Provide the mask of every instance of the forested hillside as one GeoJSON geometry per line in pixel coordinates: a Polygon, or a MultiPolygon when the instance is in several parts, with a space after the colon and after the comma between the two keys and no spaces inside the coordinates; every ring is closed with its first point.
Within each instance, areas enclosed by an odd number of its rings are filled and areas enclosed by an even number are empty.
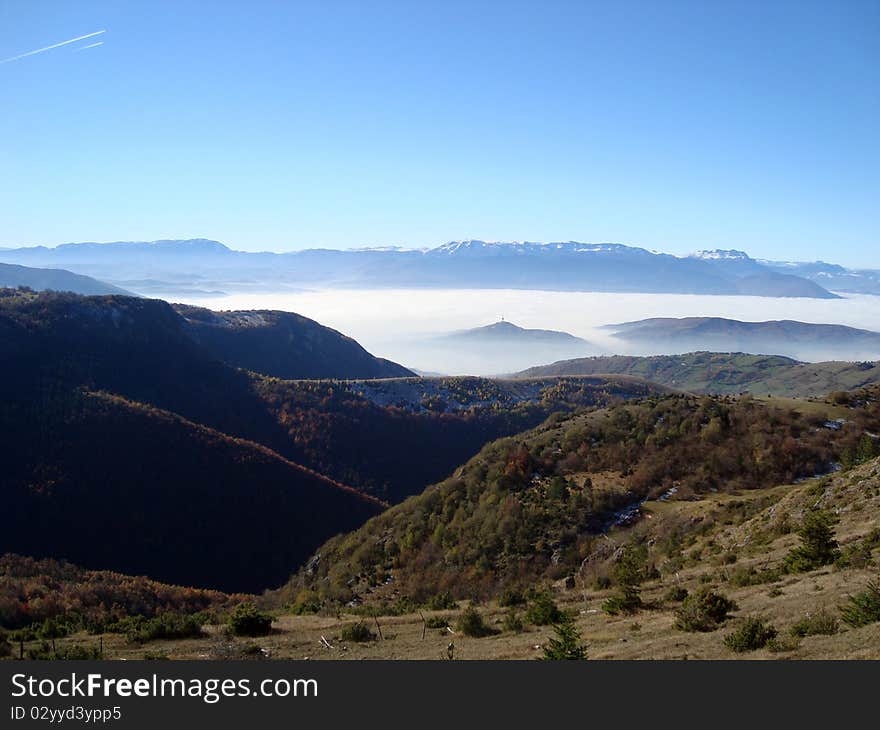
{"type": "Polygon", "coordinates": [[[147,574],[157,579],[231,590],[258,590],[279,585],[329,536],[355,528],[382,508],[377,499],[398,501],[447,476],[488,441],[537,425],[553,411],[577,409],[657,392],[657,387],[628,378],[552,380],[509,389],[481,379],[405,380],[412,400],[386,403],[381,395],[390,387],[369,381],[286,381],[234,368],[213,356],[192,339],[183,318],[164,302],[126,297],[93,297],[8,291],[0,299],[0,423],[6,436],[0,448],[7,470],[2,489],[7,507],[18,516],[0,540],[0,551],[69,559],[88,567],[147,574]]]}
{"type": "Polygon", "coordinates": [[[288,379],[333,378],[384,378],[409,376],[414,374],[400,365],[371,355],[353,339],[298,314],[278,311],[259,310],[214,312],[207,309],[185,305],[174,305],[174,309],[185,319],[185,331],[211,355],[231,365],[272,376],[288,379]]]}
{"type": "Polygon", "coordinates": [[[150,576],[162,581],[237,591],[255,591],[280,583],[321,541],[360,524],[383,509],[377,502],[290,462],[265,447],[228,436],[165,411],[106,394],[70,391],[55,396],[50,407],[23,399],[6,401],[0,412],[4,504],[11,516],[0,535],[0,552],[13,552],[38,557],[62,557],[88,567],[150,576]]]}
{"type": "Polygon", "coordinates": [[[846,404],[817,403],[801,408],[784,401],[670,395],[568,417],[561,416],[526,434],[489,444],[452,477],[378,516],[353,533],[327,542],[284,592],[289,600],[347,601],[395,595],[419,600],[445,590],[460,598],[494,596],[504,587],[523,587],[572,574],[593,550],[610,525],[627,522],[643,499],[686,500],[713,493],[751,490],[811,477],[872,457],[880,451],[875,436],[880,430],[880,393],[876,388],[855,394],[846,404]]]}
{"type": "Polygon", "coordinates": [[[566,412],[653,394],[664,389],[637,379],[622,377],[538,379],[513,383],[479,378],[402,379],[375,381],[284,381],[262,378],[254,386],[289,437],[281,450],[293,459],[394,504],[451,474],[453,470],[475,454],[483,444],[536,426],[553,413],[566,412]]]}

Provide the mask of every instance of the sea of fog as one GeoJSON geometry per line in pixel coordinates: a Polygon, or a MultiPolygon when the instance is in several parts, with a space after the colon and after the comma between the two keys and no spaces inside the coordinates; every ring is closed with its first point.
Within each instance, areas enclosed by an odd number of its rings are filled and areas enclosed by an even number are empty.
{"type": "MultiPolygon", "coordinates": [[[[437,336],[453,331],[488,325],[502,318],[522,327],[565,331],[589,341],[595,346],[580,353],[566,353],[566,357],[596,354],[653,354],[614,339],[600,326],[653,317],[717,316],[750,321],[789,319],[807,322],[841,324],[880,332],[880,296],[850,295],[836,300],[693,295],[487,290],[334,290],[229,294],[225,296],[188,298],[175,294],[164,298],[219,310],[240,309],[273,309],[296,312],[355,338],[372,353],[422,371],[449,374],[491,374],[511,372],[560,359],[555,352],[545,353],[533,348],[471,353],[437,344],[437,336]]],[[[819,359],[843,359],[830,350],[819,359]]]]}

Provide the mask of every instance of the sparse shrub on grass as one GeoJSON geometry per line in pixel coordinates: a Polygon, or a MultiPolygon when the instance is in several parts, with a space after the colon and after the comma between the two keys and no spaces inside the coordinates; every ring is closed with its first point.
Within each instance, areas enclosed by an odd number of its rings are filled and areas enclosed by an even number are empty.
{"type": "Polygon", "coordinates": [[[855,568],[862,569],[871,566],[873,562],[872,555],[872,546],[865,541],[860,541],[844,549],[835,562],[835,567],[843,569],[850,568],[855,568]]]}
{"type": "Polygon", "coordinates": [[[123,634],[129,643],[145,643],[153,640],[164,639],[173,639],[196,638],[203,635],[202,627],[205,619],[201,614],[189,615],[184,615],[165,612],[150,618],[139,616],[130,616],[122,619],[105,627],[107,632],[123,634]]]}
{"type": "Polygon", "coordinates": [[[272,620],[270,616],[259,611],[253,603],[245,602],[235,607],[227,623],[227,628],[232,635],[239,636],[265,636],[271,632],[272,620]]]}
{"type": "Polygon", "coordinates": [[[768,569],[766,568],[759,570],[753,567],[748,567],[742,566],[731,572],[728,576],[728,583],[735,587],[743,587],[768,583],[778,581],[781,575],[779,569],[768,569]]]}
{"type": "Polygon", "coordinates": [[[724,645],[732,651],[739,653],[758,650],[765,647],[769,641],[775,639],[778,633],[774,626],[765,623],[763,619],[755,617],[748,617],[731,633],[724,638],[724,645]]]}
{"type": "Polygon", "coordinates": [[[36,634],[35,629],[31,626],[19,629],[9,632],[9,640],[15,643],[22,642],[22,641],[27,642],[32,641],[36,639],[36,634]]]}
{"type": "Polygon", "coordinates": [[[100,648],[96,646],[71,645],[73,646],[58,647],[54,654],[54,659],[59,660],[79,660],[83,661],[98,660],[102,659],[102,654],[100,648]]]}
{"type": "Polygon", "coordinates": [[[425,624],[426,628],[431,629],[445,629],[449,625],[448,621],[445,617],[437,616],[432,616],[425,619],[425,624]]]}
{"type": "Polygon", "coordinates": [[[55,654],[52,649],[51,644],[47,641],[42,641],[41,644],[35,647],[28,647],[25,653],[25,658],[29,660],[51,660],[56,658],[55,654]]]}
{"type": "Polygon", "coordinates": [[[41,625],[37,628],[36,633],[37,638],[45,640],[51,640],[66,637],[75,631],[77,627],[74,626],[62,615],[45,619],[41,625]]]}
{"type": "Polygon", "coordinates": [[[676,603],[683,601],[688,595],[688,590],[681,586],[671,586],[664,595],[663,599],[665,602],[676,603]]]}
{"type": "MultiPolygon", "coordinates": [[[[862,543],[871,550],[880,547],[880,527],[875,527],[863,539],[862,543]]],[[[879,494],[874,496],[880,496],[879,494]]]]}
{"type": "Polygon", "coordinates": [[[483,617],[476,608],[470,606],[460,614],[457,624],[457,629],[466,636],[477,638],[488,636],[495,633],[485,622],[483,617]]]}
{"type": "Polygon", "coordinates": [[[430,610],[447,610],[457,608],[457,602],[453,598],[450,592],[444,591],[429,598],[425,605],[430,610]]]}
{"type": "Polygon", "coordinates": [[[262,658],[263,654],[262,648],[258,645],[254,643],[247,643],[240,647],[239,654],[246,658],[262,658]]]}
{"type": "Polygon", "coordinates": [[[30,648],[26,653],[26,657],[31,660],[97,660],[102,658],[100,650],[97,646],[83,646],[79,645],[67,646],[60,646],[53,650],[51,644],[44,640],[39,646],[30,648]]]}
{"type": "Polygon", "coordinates": [[[322,607],[322,603],[295,603],[289,607],[289,614],[296,616],[313,615],[318,613],[322,607]]]}
{"type": "Polygon", "coordinates": [[[341,641],[358,642],[360,643],[372,641],[377,638],[375,633],[371,631],[368,625],[362,621],[347,625],[342,628],[340,635],[341,641]]]}
{"type": "Polygon", "coordinates": [[[801,540],[801,545],[791,550],[784,560],[785,569],[791,573],[806,572],[835,562],[840,554],[837,541],[834,537],[834,528],[839,520],[828,511],[818,510],[811,510],[805,513],[802,523],[797,532],[801,540]]]}
{"type": "Polygon", "coordinates": [[[586,647],[582,644],[582,637],[571,616],[567,614],[563,614],[559,621],[554,626],[555,636],[549,640],[544,649],[544,660],[583,660],[587,659],[586,647]]]}
{"type": "Polygon", "coordinates": [[[523,605],[527,602],[524,594],[520,591],[513,589],[507,589],[501,593],[498,602],[499,606],[504,607],[510,607],[523,605]]]}
{"type": "Polygon", "coordinates": [[[735,602],[710,590],[704,588],[686,597],[675,613],[675,628],[685,631],[698,632],[705,632],[714,631],[727,620],[729,612],[737,609],[735,602]]]}
{"type": "Polygon", "coordinates": [[[800,637],[789,635],[779,635],[768,641],[765,648],[772,653],[780,653],[794,651],[800,647],[800,637]]]}
{"type": "Polygon", "coordinates": [[[167,653],[159,651],[146,651],[143,655],[143,659],[148,661],[167,660],[169,659],[167,653]]]}
{"type": "Polygon", "coordinates": [[[880,621],[880,586],[874,582],[868,582],[866,591],[849,597],[848,602],[840,607],[841,619],[849,626],[856,628],[880,621]]]}
{"type": "Polygon", "coordinates": [[[307,590],[303,590],[297,596],[295,601],[289,608],[291,615],[302,615],[315,614],[321,610],[323,602],[320,597],[315,591],[307,590]]]}
{"type": "Polygon", "coordinates": [[[502,627],[505,632],[520,633],[524,630],[524,622],[516,611],[510,610],[504,616],[502,627]]]}
{"type": "Polygon", "coordinates": [[[616,594],[610,597],[603,602],[601,607],[603,611],[610,615],[629,614],[635,613],[642,608],[643,604],[637,590],[635,590],[631,587],[624,587],[616,594]]]}
{"type": "Polygon", "coordinates": [[[525,620],[529,623],[538,626],[554,624],[560,621],[562,617],[562,613],[556,604],[550,592],[545,590],[535,594],[529,604],[525,616],[525,620]]]}
{"type": "Polygon", "coordinates": [[[791,636],[803,637],[815,635],[833,635],[837,633],[839,628],[838,618],[826,609],[822,608],[811,614],[807,614],[793,625],[790,630],[791,636]]]}

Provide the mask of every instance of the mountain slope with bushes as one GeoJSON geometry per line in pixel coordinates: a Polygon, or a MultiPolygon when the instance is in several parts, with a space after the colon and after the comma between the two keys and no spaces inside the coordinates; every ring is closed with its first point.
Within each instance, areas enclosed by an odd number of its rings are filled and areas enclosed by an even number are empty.
{"type": "Polygon", "coordinates": [[[812,402],[799,409],[786,401],[679,396],[666,396],[568,417],[561,416],[528,433],[488,445],[452,477],[382,514],[351,534],[329,540],[283,592],[290,600],[316,595],[325,601],[357,601],[393,591],[416,600],[445,590],[460,598],[496,596],[504,586],[530,585],[572,574],[602,541],[601,534],[615,524],[625,524],[644,499],[685,500],[715,493],[760,489],[831,471],[860,451],[878,448],[870,434],[880,431],[880,394],[874,389],[855,395],[848,406],[812,402]]]}
{"type": "Polygon", "coordinates": [[[735,394],[747,392],[757,395],[773,395],[791,397],[821,397],[833,391],[846,391],[880,383],[880,362],[833,362],[805,363],[781,356],[734,353],[693,352],[688,354],[643,357],[624,356],[591,357],[557,362],[550,365],[529,368],[512,377],[537,377],[618,374],[637,376],[669,387],[692,392],[716,394],[735,394]]]}
{"type": "Polygon", "coordinates": [[[445,477],[487,441],[534,426],[554,410],[568,410],[657,392],[658,387],[630,378],[554,380],[502,389],[483,379],[316,381],[288,381],[239,370],[215,358],[190,336],[186,321],[165,302],[127,297],[85,297],[6,290],[0,298],[0,420],[9,436],[1,446],[8,477],[2,484],[9,508],[19,513],[0,550],[74,560],[87,567],[146,573],[159,579],[234,590],[258,590],[281,584],[327,537],[355,528],[382,508],[377,499],[398,501],[445,477]],[[101,529],[94,535],[85,526],[97,521],[101,529]]]}

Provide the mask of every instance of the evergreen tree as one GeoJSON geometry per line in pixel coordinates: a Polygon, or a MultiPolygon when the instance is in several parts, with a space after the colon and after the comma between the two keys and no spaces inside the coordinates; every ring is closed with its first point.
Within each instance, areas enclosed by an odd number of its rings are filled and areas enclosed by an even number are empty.
{"type": "Polygon", "coordinates": [[[855,463],[858,464],[866,463],[876,457],[880,452],[874,440],[867,434],[863,434],[856,449],[855,458],[855,463]]]}
{"type": "Polygon", "coordinates": [[[854,596],[850,596],[848,603],[840,607],[842,620],[851,627],[856,628],[880,621],[880,584],[870,581],[867,585],[867,590],[854,596]]]}
{"type": "Polygon", "coordinates": [[[571,616],[564,613],[562,617],[554,627],[555,637],[549,640],[548,645],[544,647],[544,660],[583,660],[587,658],[586,647],[581,643],[582,637],[571,616]]]}
{"type": "Polygon", "coordinates": [[[627,613],[634,613],[642,607],[639,585],[647,578],[647,548],[643,545],[636,547],[630,545],[624,548],[614,568],[614,579],[618,586],[617,594],[606,600],[603,604],[602,609],[610,614],[627,613]]]}
{"type": "Polygon", "coordinates": [[[811,510],[806,513],[801,526],[797,531],[801,541],[801,545],[793,549],[785,558],[785,567],[790,572],[805,572],[834,562],[840,554],[838,543],[834,537],[834,528],[838,521],[837,517],[826,511],[818,510],[811,510]]]}

